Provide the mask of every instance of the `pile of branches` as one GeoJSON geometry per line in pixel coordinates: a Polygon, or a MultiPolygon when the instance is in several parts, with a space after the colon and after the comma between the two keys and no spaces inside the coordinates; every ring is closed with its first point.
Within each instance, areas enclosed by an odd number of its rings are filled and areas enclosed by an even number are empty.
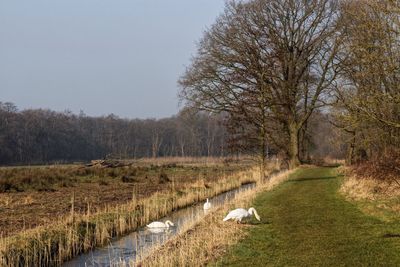
{"type": "Polygon", "coordinates": [[[117,160],[92,160],[91,163],[86,164],[85,166],[87,167],[91,167],[108,168],[112,168],[123,167],[132,165],[132,163],[129,163],[117,160]]]}

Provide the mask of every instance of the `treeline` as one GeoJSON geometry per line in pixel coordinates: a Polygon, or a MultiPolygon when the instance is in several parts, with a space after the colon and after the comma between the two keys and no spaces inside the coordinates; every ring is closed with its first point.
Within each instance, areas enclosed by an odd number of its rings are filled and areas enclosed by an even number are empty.
{"type": "Polygon", "coordinates": [[[342,68],[341,73],[342,80],[336,91],[338,101],[332,111],[336,126],[343,130],[343,140],[348,144],[347,162],[351,164],[371,161],[400,176],[400,34],[399,30],[400,24],[400,1],[350,1],[343,5],[342,20],[347,34],[343,38],[343,48],[339,56],[342,68]]]}
{"type": "Polygon", "coordinates": [[[221,116],[213,116],[202,113],[193,114],[187,111],[183,111],[173,117],[162,119],[131,119],[122,119],[114,115],[102,117],[90,117],[82,113],[78,115],[68,112],[55,112],[50,110],[32,109],[19,111],[13,103],[0,103],[0,164],[31,164],[38,163],[84,161],[106,157],[119,158],[131,158],[173,156],[223,156],[227,154],[226,143],[226,131],[221,122],[221,116]]]}

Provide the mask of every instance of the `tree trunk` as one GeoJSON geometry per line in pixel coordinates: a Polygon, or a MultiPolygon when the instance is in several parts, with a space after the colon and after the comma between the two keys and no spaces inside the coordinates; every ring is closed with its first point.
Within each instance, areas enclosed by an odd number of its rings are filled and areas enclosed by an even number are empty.
{"type": "Polygon", "coordinates": [[[260,165],[260,181],[264,181],[265,177],[265,157],[261,160],[260,165]]]}
{"type": "Polygon", "coordinates": [[[354,154],[355,148],[356,136],[355,132],[351,132],[352,136],[351,142],[349,146],[346,162],[348,165],[352,165],[354,162],[354,154]]]}
{"type": "Polygon", "coordinates": [[[267,136],[266,127],[265,116],[264,113],[262,118],[263,120],[262,126],[259,133],[260,141],[259,145],[260,145],[260,170],[260,181],[262,181],[263,182],[265,178],[265,169],[267,153],[267,136]]]}
{"type": "Polygon", "coordinates": [[[310,154],[310,147],[309,147],[311,142],[309,137],[307,133],[308,123],[309,122],[305,122],[305,123],[300,132],[301,132],[300,137],[301,135],[300,142],[300,152],[299,156],[300,162],[305,162],[309,163],[311,161],[310,154]]]}
{"type": "Polygon", "coordinates": [[[301,164],[299,157],[299,129],[297,125],[295,124],[290,124],[289,132],[290,136],[289,159],[289,169],[293,169],[297,167],[301,164]]]}
{"type": "Polygon", "coordinates": [[[262,124],[260,129],[259,130],[259,154],[260,174],[260,181],[263,182],[265,178],[265,174],[266,148],[266,136],[265,121],[265,117],[263,112],[262,117],[262,124]]]}
{"type": "Polygon", "coordinates": [[[260,156],[260,181],[264,181],[265,177],[265,173],[266,155],[266,148],[265,144],[266,142],[264,137],[261,141],[260,148],[261,151],[260,156]]]}

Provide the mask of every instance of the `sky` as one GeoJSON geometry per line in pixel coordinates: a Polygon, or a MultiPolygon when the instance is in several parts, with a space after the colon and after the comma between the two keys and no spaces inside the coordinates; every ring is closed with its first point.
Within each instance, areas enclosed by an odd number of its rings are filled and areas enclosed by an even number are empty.
{"type": "Polygon", "coordinates": [[[183,73],[191,58],[196,52],[196,45],[205,31],[223,10],[225,0],[26,0],[0,0],[0,102],[13,102],[20,110],[30,108],[47,108],[58,111],[68,110],[78,114],[81,110],[91,116],[100,116],[112,113],[124,118],[156,118],[167,117],[177,113],[179,109],[177,80],[183,73]]]}

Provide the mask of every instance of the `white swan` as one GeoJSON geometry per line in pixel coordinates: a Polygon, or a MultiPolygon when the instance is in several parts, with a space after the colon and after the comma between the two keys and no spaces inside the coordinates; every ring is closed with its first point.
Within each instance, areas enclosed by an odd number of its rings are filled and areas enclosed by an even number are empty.
{"type": "Polygon", "coordinates": [[[242,208],[240,208],[230,211],[227,216],[223,219],[223,221],[227,221],[233,219],[231,220],[235,220],[239,223],[242,219],[245,218],[249,217],[254,214],[257,220],[260,221],[260,217],[257,212],[252,206],[249,210],[246,210],[242,208]]]}
{"type": "Polygon", "coordinates": [[[171,221],[167,220],[167,221],[164,222],[166,223],[155,221],[157,222],[153,222],[147,225],[148,228],[169,228],[170,226],[174,226],[174,225],[171,221]]]}
{"type": "Polygon", "coordinates": [[[206,203],[204,203],[203,208],[205,210],[207,210],[211,208],[211,202],[210,204],[208,197],[206,203]]]}

